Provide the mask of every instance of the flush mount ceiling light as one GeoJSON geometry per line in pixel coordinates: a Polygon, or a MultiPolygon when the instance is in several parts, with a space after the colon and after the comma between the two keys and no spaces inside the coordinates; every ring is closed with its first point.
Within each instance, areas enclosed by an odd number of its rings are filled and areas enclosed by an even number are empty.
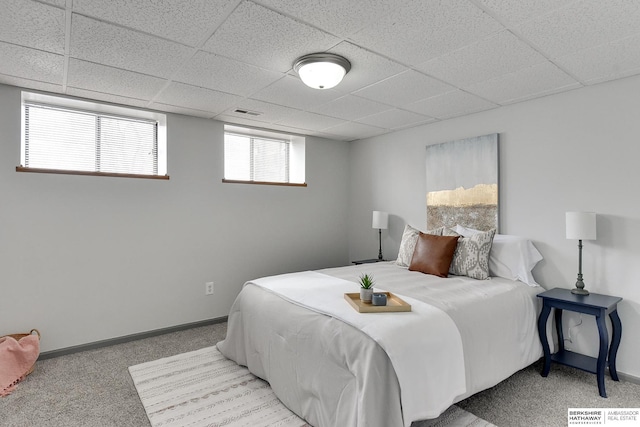
{"type": "Polygon", "coordinates": [[[301,79],[307,86],[317,89],[328,89],[334,87],[341,82],[344,77],[351,67],[350,61],[338,55],[326,53],[314,53],[299,58],[294,64],[294,69],[299,75],[301,79]]]}

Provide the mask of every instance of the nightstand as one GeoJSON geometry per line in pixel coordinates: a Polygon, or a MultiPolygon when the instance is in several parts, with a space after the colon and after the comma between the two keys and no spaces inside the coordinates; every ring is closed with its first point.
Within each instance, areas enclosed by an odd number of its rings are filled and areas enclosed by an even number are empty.
{"type": "Polygon", "coordinates": [[[621,322],[617,312],[617,305],[623,298],[592,293],[588,295],[575,295],[568,289],[555,288],[536,295],[543,300],[543,307],[538,320],[538,330],[544,353],[544,366],[541,374],[544,378],[549,374],[552,362],[558,363],[577,368],[597,375],[597,381],[600,396],[606,398],[604,378],[607,361],[611,378],[615,381],[619,380],[616,369],[616,354],[620,344],[622,328],[621,322]],[[596,358],[565,350],[562,326],[562,317],[563,309],[595,316],[599,334],[599,354],[596,358]],[[555,308],[555,319],[559,348],[556,353],[551,355],[546,330],[547,321],[552,308],[555,308]],[[609,347],[606,319],[608,314],[612,325],[612,337],[611,343],[609,347]]]}
{"type": "Polygon", "coordinates": [[[356,265],[381,262],[385,262],[388,260],[382,260],[375,258],[377,259],[369,259],[353,261],[351,262],[356,265]]]}

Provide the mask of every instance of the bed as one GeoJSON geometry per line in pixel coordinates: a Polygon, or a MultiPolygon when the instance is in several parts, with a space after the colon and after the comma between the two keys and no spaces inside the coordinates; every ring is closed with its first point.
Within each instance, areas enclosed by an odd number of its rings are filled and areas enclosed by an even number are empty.
{"type": "MultiPolygon", "coordinates": [[[[254,374],[268,381],[278,397],[286,406],[313,426],[408,427],[413,421],[435,418],[451,405],[475,393],[491,387],[539,359],[543,354],[535,326],[539,307],[536,295],[543,290],[533,282],[528,284],[518,279],[512,263],[509,273],[480,280],[460,275],[443,278],[409,269],[401,263],[402,245],[398,261],[333,268],[262,278],[246,283],[231,308],[226,339],[218,344],[219,350],[227,357],[248,368],[254,374]],[[358,314],[344,299],[344,292],[358,292],[358,277],[364,273],[374,276],[377,290],[393,292],[413,305],[410,313],[358,314]]],[[[525,255],[512,253],[525,248],[531,252],[530,242],[520,238],[517,244],[495,245],[517,264],[528,262],[524,269],[530,271],[536,263],[525,255]]],[[[494,264],[493,271],[503,266],[494,264]]]]}

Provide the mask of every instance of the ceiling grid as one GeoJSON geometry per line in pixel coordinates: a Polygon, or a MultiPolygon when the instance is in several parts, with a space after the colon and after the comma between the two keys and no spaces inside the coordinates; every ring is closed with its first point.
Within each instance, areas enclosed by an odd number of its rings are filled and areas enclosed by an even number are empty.
{"type": "Polygon", "coordinates": [[[640,73],[640,2],[628,0],[575,0],[561,3],[556,0],[388,0],[383,2],[331,0],[121,0],[109,2],[97,0],[0,0],[0,83],[258,127],[347,141],[384,134],[395,130],[469,114],[640,73]],[[316,52],[329,52],[348,58],[352,68],[341,83],[333,89],[315,90],[304,85],[292,69],[297,57],[316,52]]]}

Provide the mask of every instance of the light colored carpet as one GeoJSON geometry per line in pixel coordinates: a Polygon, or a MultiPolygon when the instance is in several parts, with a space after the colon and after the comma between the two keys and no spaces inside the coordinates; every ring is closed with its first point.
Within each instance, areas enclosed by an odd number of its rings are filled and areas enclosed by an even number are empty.
{"type": "Polygon", "coordinates": [[[412,423],[412,427],[496,427],[496,426],[466,411],[455,405],[453,405],[449,408],[436,419],[412,423]]]}
{"type": "MultiPolygon", "coordinates": [[[[207,347],[225,338],[227,323],[221,323],[162,335],[106,347],[38,361],[34,372],[10,395],[0,399],[0,426],[7,427],[142,427],[150,425],[127,368],[131,366],[207,347]]],[[[598,408],[636,408],[640,406],[640,385],[625,381],[615,382],[606,376],[607,399],[599,398],[595,375],[575,369],[554,364],[547,379],[540,376],[541,363],[537,362],[490,389],[479,393],[457,404],[461,408],[500,427],[567,427],[567,409],[573,407],[598,408]]],[[[432,420],[412,424],[412,427],[425,427],[433,425],[432,420]]],[[[622,343],[633,338],[633,334],[623,335],[622,343]]]]}
{"type": "MultiPolygon", "coordinates": [[[[294,427],[309,426],[306,422],[295,415],[280,402],[266,382],[252,375],[247,369],[226,358],[213,346],[133,366],[128,368],[152,427],[179,427],[188,425],[190,427],[248,426],[257,427],[294,427]]],[[[439,427],[496,427],[457,406],[453,406],[438,418],[420,426],[439,427]]]]}
{"type": "MultiPolygon", "coordinates": [[[[596,378],[593,374],[569,367],[553,363],[548,377],[540,376],[544,361],[540,360],[532,365],[516,373],[496,386],[472,396],[457,404],[462,408],[484,418],[501,427],[567,427],[567,410],[571,408],[640,408],[640,385],[627,381],[613,381],[607,373],[605,377],[607,399],[599,396],[596,378]]],[[[630,333],[626,339],[633,339],[630,333]]]]}

